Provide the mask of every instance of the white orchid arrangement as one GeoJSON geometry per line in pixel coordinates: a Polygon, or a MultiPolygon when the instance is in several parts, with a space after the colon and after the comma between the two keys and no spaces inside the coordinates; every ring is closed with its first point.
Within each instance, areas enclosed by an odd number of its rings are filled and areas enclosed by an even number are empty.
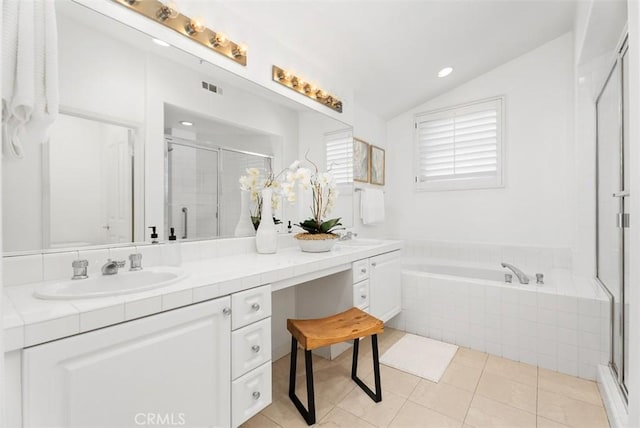
{"type": "Polygon", "coordinates": [[[334,207],[339,192],[333,175],[329,172],[320,172],[316,164],[307,158],[314,168],[314,174],[308,170],[304,181],[300,182],[301,187],[306,190],[312,189],[311,218],[297,224],[309,234],[315,235],[320,234],[332,234],[333,231],[340,229],[342,225],[340,222],[341,218],[337,218],[324,220],[334,207]]]}
{"type": "MultiPolygon", "coordinates": [[[[249,192],[251,201],[255,203],[255,210],[250,212],[252,221],[256,230],[260,222],[263,202],[262,193],[262,189],[269,188],[273,189],[271,200],[272,209],[275,210],[279,207],[280,200],[284,195],[290,203],[296,201],[295,185],[296,181],[304,178],[305,170],[299,167],[300,162],[296,160],[287,168],[282,170],[276,176],[270,168],[265,177],[262,176],[261,171],[257,168],[250,168],[246,169],[247,175],[241,176],[239,180],[241,190],[249,192]],[[281,181],[282,178],[286,179],[281,181]]],[[[282,222],[274,217],[274,221],[277,225],[282,222]]]]}
{"type": "MultiPolygon", "coordinates": [[[[318,166],[305,156],[314,168],[313,174],[309,168],[300,167],[300,162],[296,160],[288,167],[276,174],[270,169],[265,178],[261,176],[261,171],[257,168],[247,168],[247,175],[241,176],[239,180],[241,189],[250,193],[250,198],[255,204],[255,211],[250,211],[253,224],[256,230],[260,222],[263,200],[261,191],[266,188],[273,188],[271,203],[273,210],[278,208],[281,197],[285,197],[290,204],[296,201],[296,186],[304,191],[312,190],[311,217],[297,225],[310,234],[331,233],[341,227],[340,218],[324,220],[334,207],[338,193],[337,185],[333,176],[330,172],[319,172],[318,166]]],[[[274,221],[277,225],[281,221],[274,217],[274,221]]]]}

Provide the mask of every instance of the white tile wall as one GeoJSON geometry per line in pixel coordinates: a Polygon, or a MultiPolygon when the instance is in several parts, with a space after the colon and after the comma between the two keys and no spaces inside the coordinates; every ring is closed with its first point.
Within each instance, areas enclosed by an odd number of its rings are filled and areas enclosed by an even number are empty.
{"type": "Polygon", "coordinates": [[[501,262],[513,263],[525,271],[538,272],[547,272],[552,269],[570,269],[572,264],[571,250],[567,248],[529,247],[491,244],[442,242],[418,240],[407,240],[404,247],[404,256],[410,258],[417,258],[442,259],[450,261],[459,261],[467,263],[499,266],[501,262]]]}
{"type": "Polygon", "coordinates": [[[521,289],[515,286],[490,285],[486,283],[436,277],[420,273],[402,272],[403,311],[389,325],[409,332],[448,342],[565,373],[595,380],[597,364],[607,364],[608,352],[608,338],[602,336],[607,334],[608,318],[607,301],[551,294],[521,289]]]}

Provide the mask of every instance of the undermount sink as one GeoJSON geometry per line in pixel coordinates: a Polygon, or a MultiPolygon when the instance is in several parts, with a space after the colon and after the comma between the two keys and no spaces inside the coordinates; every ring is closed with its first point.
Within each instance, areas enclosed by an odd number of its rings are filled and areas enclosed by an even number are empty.
{"type": "Polygon", "coordinates": [[[134,293],[166,286],[184,279],[188,276],[182,269],[171,267],[153,267],[138,271],[122,271],[113,275],[107,275],[95,274],[87,279],[59,281],[47,284],[34,293],[35,297],[48,300],[65,299],[78,299],[104,297],[134,293]]]}
{"type": "Polygon", "coordinates": [[[371,239],[351,239],[349,240],[341,241],[337,242],[341,245],[350,246],[369,246],[378,245],[382,243],[382,241],[381,240],[371,239]]]}

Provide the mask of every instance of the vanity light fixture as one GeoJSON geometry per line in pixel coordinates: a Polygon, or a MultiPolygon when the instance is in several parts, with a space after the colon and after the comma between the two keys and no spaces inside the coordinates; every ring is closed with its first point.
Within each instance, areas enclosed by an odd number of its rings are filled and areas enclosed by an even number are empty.
{"type": "Polygon", "coordinates": [[[304,79],[284,69],[274,65],[272,68],[272,79],[276,82],[312,99],[328,107],[337,112],[342,113],[343,107],[342,101],[324,91],[324,90],[317,88],[317,86],[308,82],[304,79]]]}
{"type": "Polygon", "coordinates": [[[193,122],[187,121],[180,121],[180,124],[184,126],[193,126],[193,122]]]}
{"type": "Polygon", "coordinates": [[[445,77],[451,74],[453,70],[453,68],[451,67],[445,67],[438,72],[438,77],[443,78],[441,77],[445,77]]]}
{"type": "Polygon", "coordinates": [[[247,47],[229,40],[224,34],[210,29],[199,19],[189,17],[179,12],[173,1],[147,0],[112,0],[185,36],[218,53],[223,55],[241,65],[246,66],[247,62],[247,47]]]}

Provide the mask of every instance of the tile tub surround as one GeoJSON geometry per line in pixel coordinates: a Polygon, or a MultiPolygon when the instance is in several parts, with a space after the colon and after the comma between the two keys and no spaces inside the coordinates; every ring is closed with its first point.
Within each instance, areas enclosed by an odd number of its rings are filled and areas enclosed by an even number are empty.
{"type": "Polygon", "coordinates": [[[567,248],[536,247],[483,243],[472,243],[448,242],[408,239],[404,246],[404,257],[409,258],[415,258],[419,260],[432,259],[436,265],[438,261],[444,260],[454,263],[458,262],[470,266],[478,264],[499,267],[501,262],[513,264],[527,272],[547,272],[553,269],[572,269],[571,249],[567,248]]]}
{"type": "MultiPolygon", "coordinates": [[[[285,236],[277,254],[271,255],[260,255],[255,253],[254,238],[245,238],[173,244],[182,246],[182,267],[189,275],[185,280],[161,288],[133,294],[93,299],[61,300],[44,300],[35,298],[32,292],[43,285],[42,279],[26,284],[10,286],[4,289],[6,305],[3,311],[3,324],[6,332],[13,339],[5,343],[5,352],[103,327],[229,294],[270,283],[273,289],[280,289],[323,276],[351,269],[353,261],[402,248],[402,241],[382,241],[379,245],[363,247],[351,246],[336,246],[331,252],[314,254],[301,252],[297,246],[288,246],[288,240],[294,240],[285,236]]],[[[143,266],[152,266],[162,263],[163,244],[137,247],[143,254],[143,266]],[[147,254],[155,258],[147,259],[147,254]]],[[[70,261],[79,256],[77,251],[55,254],[69,269],[59,269],[63,279],[68,279],[71,272],[70,261]]],[[[41,259],[46,259],[51,254],[44,254],[41,259]]]]}
{"type": "MultiPolygon", "coordinates": [[[[381,365],[381,377],[383,388],[383,401],[375,404],[351,381],[349,375],[351,356],[349,351],[332,362],[314,355],[314,374],[317,380],[315,386],[318,426],[342,427],[545,427],[608,428],[607,417],[595,382],[585,380],[465,348],[459,348],[440,382],[434,383],[386,366],[381,365]]],[[[244,424],[242,428],[289,427],[307,427],[288,396],[289,355],[272,363],[273,403],[244,424]]],[[[365,382],[372,382],[370,341],[363,340],[359,368],[366,371],[362,373],[365,382]]],[[[379,339],[379,352],[383,353],[403,336],[403,332],[386,327],[379,339]]],[[[304,359],[298,359],[300,381],[298,393],[304,394],[304,359]]]]}
{"type": "Polygon", "coordinates": [[[574,278],[565,270],[554,270],[550,276],[548,286],[538,287],[534,284],[524,285],[516,284],[508,285],[497,282],[403,270],[402,281],[403,305],[401,313],[388,324],[402,330],[545,368],[592,380],[596,379],[597,365],[608,363],[609,351],[609,303],[603,292],[591,280],[574,278]],[[570,284],[561,285],[562,281],[570,284]]]}

